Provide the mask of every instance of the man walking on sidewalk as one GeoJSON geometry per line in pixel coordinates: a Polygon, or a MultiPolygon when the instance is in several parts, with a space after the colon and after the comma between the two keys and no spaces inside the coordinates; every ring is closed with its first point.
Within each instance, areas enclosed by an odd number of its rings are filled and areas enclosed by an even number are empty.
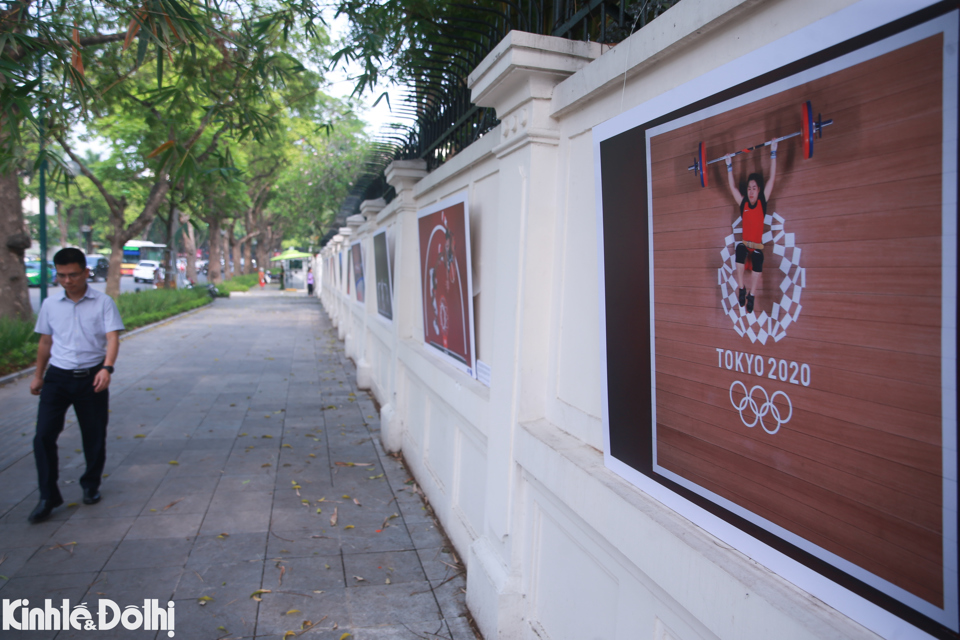
{"type": "Polygon", "coordinates": [[[40,310],[35,330],[40,335],[36,373],[30,385],[31,394],[40,396],[34,448],[39,481],[40,501],[28,518],[31,523],[43,522],[63,500],[58,487],[58,463],[57,440],[63,429],[66,411],[73,404],[81,433],[87,469],[80,480],[85,505],[100,502],[99,487],[105,462],[105,447],[109,397],[108,389],[119,349],[119,333],[124,327],[118,310],[112,298],[87,286],[88,272],[85,255],[79,249],[65,248],[54,255],[54,263],[63,295],[46,299],[40,310]]]}

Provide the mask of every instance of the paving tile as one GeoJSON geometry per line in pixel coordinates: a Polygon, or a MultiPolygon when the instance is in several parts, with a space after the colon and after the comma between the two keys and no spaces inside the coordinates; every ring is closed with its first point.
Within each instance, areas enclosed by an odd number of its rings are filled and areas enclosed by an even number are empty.
{"type": "Polygon", "coordinates": [[[343,555],[344,571],[347,577],[348,584],[359,587],[386,584],[398,584],[406,582],[422,582],[427,579],[416,551],[394,551],[392,552],[383,552],[348,554],[343,555]],[[363,582],[356,580],[357,576],[364,578],[363,582]]]}
{"type": "Polygon", "coordinates": [[[124,540],[120,543],[104,568],[106,570],[139,569],[151,569],[159,567],[183,567],[186,562],[194,543],[192,539],[180,538],[161,538],[153,539],[124,540]]]}
{"type": "Polygon", "coordinates": [[[340,628],[335,637],[339,638],[351,624],[344,588],[338,588],[321,593],[305,592],[291,592],[263,594],[259,609],[257,629],[257,637],[274,635],[281,637],[286,631],[299,630],[304,620],[316,622],[316,629],[310,631],[308,637],[315,638],[317,634],[323,633],[337,623],[340,628]]]}
{"type": "Polygon", "coordinates": [[[240,504],[236,510],[211,513],[207,514],[200,529],[200,535],[219,535],[225,532],[231,535],[238,533],[244,533],[265,532],[269,530],[270,516],[269,510],[240,510],[244,505],[240,504]]]}
{"type": "Polygon", "coordinates": [[[90,586],[85,598],[91,608],[98,609],[98,601],[102,598],[111,599],[122,608],[131,604],[142,606],[144,599],[157,599],[162,607],[171,599],[183,570],[182,566],[154,567],[149,572],[140,569],[106,570],[99,572],[95,583],[90,586]]]}
{"type": "Polygon", "coordinates": [[[220,534],[199,536],[193,544],[186,564],[187,568],[217,564],[248,562],[263,562],[267,545],[267,532],[258,532],[256,533],[235,533],[220,538],[220,534]]]}
{"type": "Polygon", "coordinates": [[[352,640],[451,640],[452,636],[450,629],[444,620],[362,628],[352,628],[352,640]]]}
{"type": "Polygon", "coordinates": [[[269,471],[265,473],[261,472],[241,475],[225,475],[221,478],[217,488],[215,496],[223,493],[248,492],[273,491],[275,484],[275,476],[269,471]]]}
{"type": "Polygon", "coordinates": [[[126,540],[185,537],[191,537],[197,535],[204,519],[203,513],[184,513],[180,514],[160,515],[151,514],[138,517],[129,530],[126,536],[126,540]]]}
{"type": "Polygon", "coordinates": [[[156,494],[142,506],[138,515],[163,514],[171,515],[192,514],[206,514],[213,495],[213,490],[199,493],[187,493],[178,495],[173,493],[156,494]]]}
{"type": "Polygon", "coordinates": [[[205,596],[222,603],[250,600],[250,594],[259,589],[264,570],[262,562],[239,562],[237,563],[222,563],[192,566],[184,571],[174,594],[174,599],[198,599],[205,596]]]}
{"type": "Polygon", "coordinates": [[[368,527],[361,527],[343,531],[341,535],[342,546],[344,553],[355,553],[411,550],[415,548],[409,535],[403,526],[395,525],[383,529],[368,527]]]}
{"type": "Polygon", "coordinates": [[[0,552],[0,575],[0,587],[12,577],[16,576],[18,572],[38,550],[46,548],[42,546],[25,546],[21,547],[3,548],[0,552]]]}
{"type": "Polygon", "coordinates": [[[379,625],[397,625],[403,623],[417,623],[442,619],[441,612],[434,597],[431,584],[426,582],[376,585],[366,587],[350,587],[346,589],[351,624],[358,627],[369,627],[379,625]]]}
{"type": "Polygon", "coordinates": [[[91,584],[95,582],[98,572],[94,571],[76,573],[15,577],[6,582],[0,590],[0,597],[7,599],[27,599],[31,606],[42,604],[46,598],[56,602],[66,599],[72,604],[79,603],[91,584]]]}
{"type": "MultiPolygon", "coordinates": [[[[192,639],[208,639],[229,638],[233,639],[252,638],[255,633],[258,604],[248,596],[222,601],[216,598],[201,606],[196,599],[175,599],[177,637],[192,639]]],[[[161,632],[158,640],[165,640],[166,636],[161,632]]]]}
{"type": "MultiPolygon", "coordinates": [[[[118,546],[119,541],[95,542],[88,542],[72,544],[71,541],[55,545],[45,545],[39,548],[27,562],[16,572],[16,576],[57,575],[67,573],[77,573],[101,570],[118,546]]],[[[0,567],[0,572],[5,570],[0,567]]]]}
{"type": "Polygon", "coordinates": [[[132,517],[102,517],[100,518],[92,518],[76,519],[72,518],[56,531],[52,538],[59,542],[75,541],[80,542],[95,542],[115,540],[122,540],[133,525],[136,519],[132,517]]]}
{"type": "Polygon", "coordinates": [[[451,634],[451,640],[482,640],[482,636],[472,623],[468,617],[457,617],[455,618],[446,618],[445,621],[451,634]]]}
{"type": "Polygon", "coordinates": [[[306,557],[339,553],[340,549],[340,530],[328,526],[320,529],[308,528],[293,530],[272,530],[268,539],[267,558],[285,558],[306,557]]]}

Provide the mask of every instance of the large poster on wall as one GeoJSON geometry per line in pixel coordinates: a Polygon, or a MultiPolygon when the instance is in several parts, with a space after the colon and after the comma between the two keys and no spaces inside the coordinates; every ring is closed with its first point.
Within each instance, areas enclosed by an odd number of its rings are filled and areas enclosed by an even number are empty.
{"type": "Polygon", "coordinates": [[[936,4],[919,14],[866,0],[829,19],[836,46],[824,50],[823,31],[794,34],[595,129],[601,255],[606,461],[609,467],[746,553],[882,635],[926,633],[955,639],[958,626],[957,529],[957,76],[958,14],[955,3],[936,4]]]}
{"type": "Polygon", "coordinates": [[[351,261],[354,277],[354,284],[356,292],[356,300],[361,303],[364,302],[365,290],[364,271],[363,250],[361,242],[352,243],[350,251],[351,261]]]}
{"type": "Polygon", "coordinates": [[[418,217],[423,317],[425,343],[449,362],[469,375],[475,376],[475,349],[468,208],[468,191],[463,191],[419,212],[418,217]]]}
{"type": "Polygon", "coordinates": [[[392,253],[388,241],[388,233],[392,232],[392,227],[388,230],[382,230],[373,236],[377,305],[378,313],[386,319],[393,320],[393,310],[392,253]]]}

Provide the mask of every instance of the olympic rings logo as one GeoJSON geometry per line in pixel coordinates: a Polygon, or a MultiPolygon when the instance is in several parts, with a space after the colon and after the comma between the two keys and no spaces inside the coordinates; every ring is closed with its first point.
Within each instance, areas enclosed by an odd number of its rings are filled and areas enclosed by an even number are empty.
{"type": "Polygon", "coordinates": [[[729,390],[730,402],[739,413],[743,424],[749,428],[754,427],[758,422],[766,433],[773,435],[779,431],[780,427],[790,421],[792,417],[793,408],[789,397],[782,391],[777,391],[768,396],[767,391],[758,385],[751,388],[748,393],[745,385],[739,381],[734,381],[729,390]],[[789,409],[786,418],[782,416],[780,410],[774,403],[778,396],[782,396],[789,409]],[[742,388],[743,398],[738,402],[734,401],[733,391],[738,385],[742,388]],[[764,421],[765,415],[776,421],[776,428],[768,428],[764,421]],[[753,396],[759,389],[763,402],[759,403],[753,396]],[[748,422],[747,418],[752,415],[752,419],[748,422]],[[744,414],[746,410],[748,413],[746,418],[744,414]]]}

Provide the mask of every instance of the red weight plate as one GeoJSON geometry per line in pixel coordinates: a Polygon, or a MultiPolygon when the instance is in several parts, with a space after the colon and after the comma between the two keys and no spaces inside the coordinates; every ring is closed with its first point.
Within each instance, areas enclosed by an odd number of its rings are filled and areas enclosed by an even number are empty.
{"type": "Polygon", "coordinates": [[[701,141],[698,148],[698,161],[700,169],[700,173],[701,187],[708,187],[708,178],[707,173],[708,169],[705,144],[701,141]]]}
{"type": "Polygon", "coordinates": [[[814,130],[812,116],[812,107],[810,101],[805,101],[802,105],[802,118],[801,122],[802,130],[803,154],[805,159],[809,159],[812,157],[814,148],[814,130]]]}

